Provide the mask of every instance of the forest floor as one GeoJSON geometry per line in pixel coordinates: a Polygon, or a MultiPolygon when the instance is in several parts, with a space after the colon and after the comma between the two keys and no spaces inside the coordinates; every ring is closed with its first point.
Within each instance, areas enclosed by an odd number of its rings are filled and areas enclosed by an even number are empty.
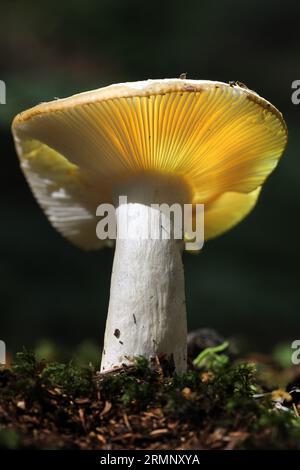
{"type": "Polygon", "coordinates": [[[227,343],[202,350],[186,374],[176,375],[162,358],[156,358],[155,363],[150,365],[141,357],[133,367],[124,367],[112,373],[98,374],[92,366],[80,367],[72,362],[66,363],[38,361],[33,353],[25,350],[17,354],[13,366],[0,369],[0,448],[19,449],[187,449],[300,449],[300,366],[282,368],[271,359],[261,355],[254,355],[244,358],[232,358],[227,351],[227,343]]]}

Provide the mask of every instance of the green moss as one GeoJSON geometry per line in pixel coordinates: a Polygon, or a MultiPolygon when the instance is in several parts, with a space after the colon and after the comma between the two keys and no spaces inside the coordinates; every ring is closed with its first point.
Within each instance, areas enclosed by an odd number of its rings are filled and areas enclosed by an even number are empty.
{"type": "Polygon", "coordinates": [[[21,352],[17,353],[16,358],[11,371],[9,381],[11,386],[6,388],[6,392],[13,394],[19,393],[25,397],[34,399],[43,394],[45,389],[59,387],[63,393],[73,396],[89,396],[95,393],[96,388],[95,371],[92,365],[85,367],[81,367],[71,361],[66,364],[55,362],[38,361],[34,353],[25,349],[21,352]]]}
{"type": "Polygon", "coordinates": [[[63,393],[73,396],[89,396],[94,395],[96,389],[95,372],[93,366],[81,367],[71,362],[66,364],[52,363],[45,366],[41,375],[41,380],[44,386],[49,387],[59,387],[63,393]]]}
{"type": "Polygon", "coordinates": [[[19,448],[21,443],[21,438],[20,436],[15,430],[11,429],[0,429],[0,449],[5,449],[14,450],[19,448]]]}
{"type": "Polygon", "coordinates": [[[26,378],[35,378],[41,368],[41,363],[37,361],[34,353],[24,348],[22,352],[18,352],[16,355],[15,361],[12,367],[12,371],[16,374],[22,375],[26,378]]]}
{"type": "Polygon", "coordinates": [[[161,409],[167,420],[178,420],[185,423],[192,429],[210,432],[218,428],[223,428],[230,432],[243,431],[248,437],[239,445],[245,448],[300,448],[300,420],[296,416],[292,407],[288,408],[276,409],[269,394],[258,400],[253,396],[262,391],[257,379],[255,366],[250,363],[232,363],[224,353],[224,347],[217,351],[211,349],[197,361],[198,368],[181,375],[171,374],[169,369],[163,366],[151,367],[144,358],[137,358],[134,367],[125,368],[121,371],[107,374],[97,374],[93,366],[82,367],[72,361],[66,364],[53,362],[38,361],[32,352],[25,350],[17,354],[15,362],[11,370],[0,370],[0,380],[1,396],[16,402],[24,399],[27,407],[54,412],[55,419],[68,421],[73,414],[74,403],[80,398],[79,403],[87,399],[91,407],[86,409],[87,415],[97,408],[102,409],[106,402],[113,403],[113,413],[117,416],[125,413],[139,415],[149,409],[161,409]],[[67,413],[64,408],[66,404],[69,408],[67,413]]]}
{"type": "Polygon", "coordinates": [[[113,374],[108,374],[101,379],[101,391],[105,399],[116,402],[118,402],[126,406],[135,406],[138,402],[138,406],[146,406],[153,398],[157,389],[159,377],[149,366],[148,361],[142,357],[138,357],[136,360],[135,367],[121,373],[113,374]]]}

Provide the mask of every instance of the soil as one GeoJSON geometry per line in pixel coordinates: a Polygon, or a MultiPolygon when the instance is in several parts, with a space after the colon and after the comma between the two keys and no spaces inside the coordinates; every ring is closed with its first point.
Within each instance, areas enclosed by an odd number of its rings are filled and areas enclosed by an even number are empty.
{"type": "Polygon", "coordinates": [[[300,369],[298,365],[284,370],[267,357],[256,355],[242,359],[233,357],[218,346],[204,349],[186,374],[177,376],[164,358],[157,358],[150,366],[144,358],[138,358],[134,366],[122,368],[107,374],[98,374],[92,366],[80,367],[72,363],[64,364],[37,360],[32,352],[26,351],[17,354],[14,364],[10,368],[0,369],[0,448],[16,449],[222,449],[300,449],[299,388],[300,369]]]}

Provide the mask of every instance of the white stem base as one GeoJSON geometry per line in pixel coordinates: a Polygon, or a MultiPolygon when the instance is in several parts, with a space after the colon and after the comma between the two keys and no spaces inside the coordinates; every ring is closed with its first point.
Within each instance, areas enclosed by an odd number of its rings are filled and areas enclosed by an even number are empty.
{"type": "Polygon", "coordinates": [[[145,234],[149,234],[148,221],[151,216],[151,228],[161,229],[165,222],[168,227],[168,222],[162,212],[150,207],[150,203],[183,203],[187,195],[187,191],[182,184],[175,183],[164,185],[151,178],[134,189],[132,185],[119,190],[119,194],[128,196],[128,203],[117,207],[117,216],[119,220],[126,216],[128,225],[126,239],[117,239],[112,275],[110,299],[101,366],[102,372],[133,362],[134,357],[143,356],[150,360],[154,357],[162,355],[173,361],[177,372],[185,372],[187,362],[187,333],[184,276],[181,254],[183,240],[165,239],[145,239],[145,234]]]}

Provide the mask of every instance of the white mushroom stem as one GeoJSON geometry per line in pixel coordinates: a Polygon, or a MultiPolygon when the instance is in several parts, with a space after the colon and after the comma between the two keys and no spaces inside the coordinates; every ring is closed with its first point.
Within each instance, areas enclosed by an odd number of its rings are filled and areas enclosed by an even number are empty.
{"type": "Polygon", "coordinates": [[[182,257],[183,240],[174,238],[172,218],[160,208],[152,208],[151,204],[180,204],[181,209],[189,197],[189,190],[181,180],[155,175],[147,175],[119,187],[115,194],[127,196],[127,203],[117,206],[118,234],[116,244],[112,275],[109,307],[105,335],[101,367],[101,371],[106,371],[124,364],[131,364],[136,356],[143,356],[150,360],[156,356],[164,356],[173,362],[177,372],[185,372],[187,362],[187,332],[184,275],[182,257]],[[122,234],[122,239],[119,238],[122,227],[127,222],[127,234],[122,234]],[[156,238],[160,233],[160,239],[156,238]]]}

